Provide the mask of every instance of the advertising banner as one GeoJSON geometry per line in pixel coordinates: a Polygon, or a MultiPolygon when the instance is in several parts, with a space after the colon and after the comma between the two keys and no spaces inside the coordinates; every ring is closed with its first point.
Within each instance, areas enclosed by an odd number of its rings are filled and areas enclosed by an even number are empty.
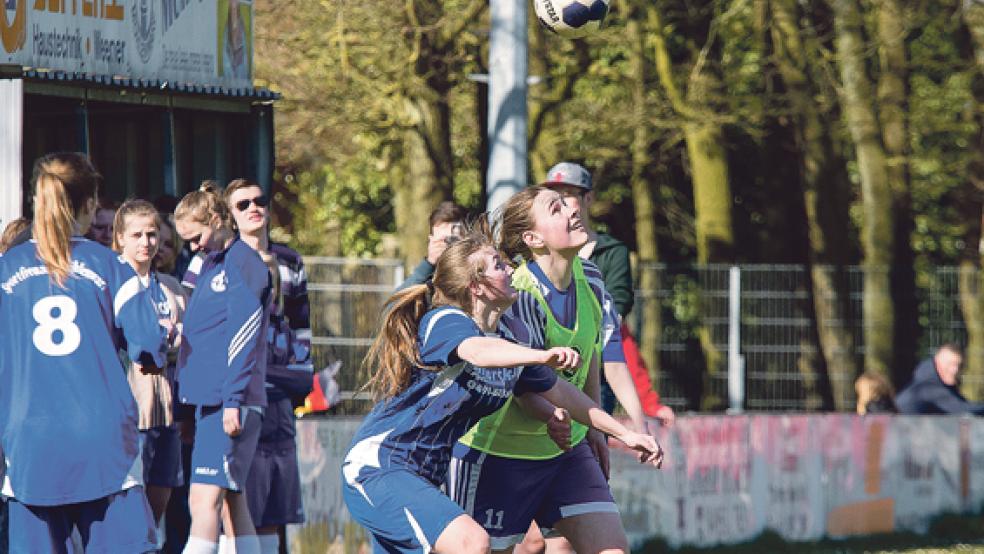
{"type": "MultiPolygon", "coordinates": [[[[697,416],[678,418],[673,428],[657,430],[657,437],[667,453],[662,470],[640,465],[633,454],[612,443],[610,485],[632,544],[657,537],[673,545],[709,546],[745,542],[770,529],[790,541],[814,541],[822,538],[904,531],[926,532],[932,519],[943,513],[979,511],[984,500],[984,420],[976,417],[813,415],[697,416]]],[[[293,535],[294,540],[318,538],[317,544],[357,545],[366,538],[363,530],[352,522],[341,500],[339,467],[360,420],[353,418],[298,421],[298,441],[307,524],[293,535]]]]}
{"type": "Polygon", "coordinates": [[[13,64],[44,70],[57,70],[140,79],[157,79],[188,83],[234,87],[250,87],[252,83],[252,0],[0,0],[4,4],[0,14],[0,63],[13,64]]]}

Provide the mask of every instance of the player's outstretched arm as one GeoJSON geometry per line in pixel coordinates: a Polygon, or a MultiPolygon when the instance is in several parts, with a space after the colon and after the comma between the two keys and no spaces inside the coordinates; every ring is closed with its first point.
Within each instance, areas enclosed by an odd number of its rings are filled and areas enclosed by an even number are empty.
{"type": "Polygon", "coordinates": [[[550,402],[569,411],[574,419],[584,424],[613,436],[630,448],[637,450],[640,454],[640,460],[644,463],[651,463],[657,467],[661,466],[663,458],[663,451],[653,436],[631,431],[608,414],[582,392],[567,381],[559,380],[551,389],[541,394],[550,402]]]}
{"type": "Polygon", "coordinates": [[[478,367],[511,367],[536,364],[549,366],[558,369],[572,369],[580,366],[580,357],[575,349],[563,347],[557,347],[546,350],[539,350],[526,347],[503,339],[492,337],[470,337],[461,342],[456,349],[458,357],[478,367]]]}

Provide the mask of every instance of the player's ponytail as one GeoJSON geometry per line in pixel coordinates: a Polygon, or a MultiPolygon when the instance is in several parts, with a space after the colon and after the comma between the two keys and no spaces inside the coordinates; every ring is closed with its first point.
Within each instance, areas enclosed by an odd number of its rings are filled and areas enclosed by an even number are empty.
{"type": "Polygon", "coordinates": [[[176,221],[193,221],[210,227],[213,217],[217,217],[221,227],[231,230],[235,229],[234,224],[228,208],[222,196],[221,190],[214,181],[204,181],[198,190],[187,193],[180,201],[176,207],[174,213],[176,221]]]}
{"type": "Polygon", "coordinates": [[[38,245],[38,255],[45,265],[52,280],[62,288],[71,273],[71,238],[76,229],[77,218],[83,211],[94,205],[100,176],[83,153],[53,153],[40,158],[35,162],[33,178],[35,185],[33,233],[38,245]]]}
{"type": "Polygon", "coordinates": [[[430,307],[430,284],[413,285],[397,292],[389,300],[389,307],[384,317],[382,327],[363,361],[363,370],[371,373],[371,377],[366,386],[376,397],[392,398],[407,388],[414,368],[422,365],[417,344],[417,336],[419,323],[430,307]]]}
{"type": "Polygon", "coordinates": [[[471,231],[452,243],[438,259],[432,281],[425,284],[408,287],[394,294],[389,300],[381,329],[363,362],[363,369],[372,375],[366,386],[378,397],[391,398],[401,393],[409,386],[414,368],[423,367],[417,341],[420,321],[430,308],[437,306],[455,306],[470,314],[473,307],[470,285],[484,275],[484,263],[482,259],[472,258],[473,254],[484,248],[493,246],[485,233],[471,231]]]}

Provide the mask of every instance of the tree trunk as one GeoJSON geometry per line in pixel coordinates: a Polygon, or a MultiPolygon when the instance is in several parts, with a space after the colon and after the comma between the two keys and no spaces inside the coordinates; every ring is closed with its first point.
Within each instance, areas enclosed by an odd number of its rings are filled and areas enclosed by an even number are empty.
{"type": "Polygon", "coordinates": [[[835,16],[836,37],[835,41],[842,84],[842,98],[847,124],[854,144],[861,185],[863,218],[862,239],[864,279],[863,311],[865,350],[865,368],[892,377],[893,356],[894,303],[892,298],[890,272],[893,262],[895,226],[892,209],[894,200],[889,179],[886,156],[874,107],[872,85],[865,66],[862,16],[857,0],[834,0],[832,4],[835,16]]]}
{"type": "Polygon", "coordinates": [[[531,173],[535,181],[544,177],[551,166],[568,158],[568,153],[564,151],[565,139],[557,111],[574,96],[574,87],[578,78],[584,74],[591,62],[590,50],[584,41],[572,41],[569,45],[573,52],[557,52],[555,42],[548,40],[547,33],[534,18],[530,18],[530,42],[529,73],[542,80],[529,88],[529,134],[528,147],[531,173]],[[572,65],[558,75],[551,68],[560,63],[572,65]]]}
{"type": "Polygon", "coordinates": [[[969,2],[964,5],[961,15],[963,24],[970,39],[969,47],[962,53],[965,60],[976,65],[976,73],[972,81],[972,105],[964,117],[976,123],[976,132],[970,150],[973,154],[969,159],[966,170],[967,180],[960,202],[967,209],[960,212],[969,222],[965,236],[965,245],[960,266],[960,304],[967,330],[968,338],[965,356],[964,374],[970,378],[964,380],[963,392],[969,398],[976,401],[984,400],[984,385],[970,386],[970,384],[984,382],[984,276],[980,273],[984,262],[984,189],[984,4],[977,2],[969,2]]]}
{"type": "MultiPolygon", "coordinates": [[[[719,87],[719,82],[706,68],[701,72],[688,71],[687,90],[683,95],[676,85],[672,63],[664,34],[665,30],[658,8],[653,7],[649,12],[649,25],[654,48],[655,66],[659,80],[673,109],[682,120],[682,128],[687,148],[695,205],[695,227],[697,243],[697,260],[699,264],[734,262],[734,233],[731,210],[732,200],[727,161],[721,126],[717,121],[708,96],[719,87]]],[[[702,324],[697,330],[705,364],[704,385],[724,367],[724,354],[715,347],[710,327],[702,324]]],[[[715,396],[713,389],[709,395],[705,393],[701,401],[701,409],[716,408],[723,399],[715,396]]],[[[701,314],[707,314],[708,310],[701,308],[701,314]]]]}
{"type": "Polygon", "coordinates": [[[657,295],[660,286],[659,275],[653,266],[659,258],[656,224],[656,210],[653,186],[648,180],[647,169],[650,163],[650,128],[647,104],[646,58],[645,37],[642,27],[644,13],[638,2],[633,4],[632,11],[627,22],[626,30],[630,44],[630,83],[635,124],[631,146],[632,171],[630,179],[634,208],[636,237],[639,265],[637,289],[643,292],[643,301],[636,303],[636,309],[640,315],[641,328],[637,329],[641,353],[646,362],[651,380],[655,385],[659,383],[660,365],[660,350],[662,325],[661,302],[657,295]]]}
{"type": "Polygon", "coordinates": [[[881,131],[886,155],[888,184],[893,196],[894,234],[891,273],[891,291],[895,308],[893,336],[894,350],[892,369],[894,382],[899,383],[907,381],[915,365],[919,331],[915,279],[915,258],[911,243],[913,224],[911,203],[909,126],[908,117],[908,49],[906,41],[907,30],[902,10],[897,0],[878,0],[876,4],[878,51],[880,65],[877,92],[881,131]]]}
{"type": "Polygon", "coordinates": [[[852,321],[846,267],[849,262],[847,225],[848,217],[848,182],[838,169],[844,163],[834,152],[830,129],[821,113],[821,108],[814,99],[816,92],[811,85],[806,53],[797,23],[799,16],[796,0],[773,0],[771,33],[776,63],[783,80],[791,110],[796,119],[796,137],[800,158],[803,199],[809,234],[809,267],[812,286],[812,298],[821,353],[824,359],[834,407],[839,410],[847,409],[853,396],[853,382],[858,373],[853,335],[847,323],[852,321]]]}
{"type": "Polygon", "coordinates": [[[396,190],[394,205],[401,252],[409,264],[414,264],[426,254],[426,238],[429,233],[429,214],[441,201],[452,199],[454,184],[453,154],[451,144],[451,115],[449,103],[449,93],[452,88],[451,66],[450,61],[455,42],[467,24],[485,8],[484,0],[474,0],[461,11],[460,18],[447,18],[442,0],[409,0],[404,7],[408,25],[406,33],[409,50],[413,52],[411,73],[405,86],[406,96],[404,115],[409,125],[403,136],[403,150],[406,173],[402,190],[396,190]]]}
{"type": "Polygon", "coordinates": [[[684,133],[689,159],[695,202],[695,227],[697,242],[697,263],[730,263],[734,261],[734,237],[731,213],[732,197],[730,186],[726,153],[723,143],[721,125],[704,122],[691,122],[684,125],[684,133]]]}

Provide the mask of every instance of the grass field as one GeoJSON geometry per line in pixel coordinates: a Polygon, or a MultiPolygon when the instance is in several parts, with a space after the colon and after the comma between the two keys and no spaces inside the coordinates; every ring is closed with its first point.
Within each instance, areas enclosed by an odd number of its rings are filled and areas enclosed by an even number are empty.
{"type": "Polygon", "coordinates": [[[837,540],[827,539],[814,543],[791,543],[774,533],[768,532],[748,543],[738,545],[709,548],[685,547],[673,550],[661,541],[653,541],[633,551],[644,554],[670,553],[675,554],[923,554],[984,553],[984,515],[944,515],[934,520],[927,534],[901,533],[837,540]]]}

